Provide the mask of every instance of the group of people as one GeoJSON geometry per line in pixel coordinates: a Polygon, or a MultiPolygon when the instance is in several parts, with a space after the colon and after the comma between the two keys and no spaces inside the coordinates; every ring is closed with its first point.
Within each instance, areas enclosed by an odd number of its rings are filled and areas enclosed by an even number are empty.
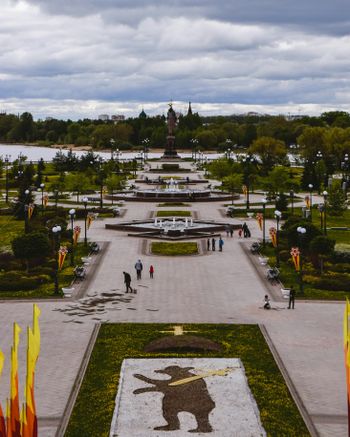
{"type": "MultiPolygon", "coordinates": [[[[207,250],[210,251],[210,249],[213,251],[217,250],[216,249],[216,240],[213,236],[210,240],[210,238],[207,239],[207,250]]],[[[219,251],[222,252],[224,244],[224,242],[221,236],[221,235],[219,236],[218,245],[219,251]]]]}
{"type": "MultiPolygon", "coordinates": [[[[126,288],[126,293],[128,293],[130,289],[130,294],[131,293],[136,293],[136,289],[131,288],[131,275],[127,272],[123,272],[124,277],[124,281],[126,288]]],[[[134,266],[136,271],[136,276],[137,280],[140,280],[142,276],[143,266],[142,262],[139,258],[134,266]]],[[[150,264],[149,270],[149,274],[151,279],[153,279],[154,275],[154,266],[150,264]]]]}
{"type": "MultiPolygon", "coordinates": [[[[295,305],[295,298],[296,292],[293,286],[290,287],[289,298],[289,304],[287,308],[290,309],[294,309],[295,305]]],[[[267,295],[264,296],[263,308],[267,310],[271,309],[271,305],[269,296],[267,295]]]]}

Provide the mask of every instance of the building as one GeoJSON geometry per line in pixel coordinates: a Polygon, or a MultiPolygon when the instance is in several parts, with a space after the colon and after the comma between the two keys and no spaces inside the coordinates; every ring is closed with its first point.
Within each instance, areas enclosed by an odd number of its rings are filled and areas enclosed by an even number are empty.
{"type": "Polygon", "coordinates": [[[102,114],[98,116],[98,120],[104,121],[108,121],[109,119],[109,115],[107,114],[102,114]]]}
{"type": "Polygon", "coordinates": [[[116,114],[118,115],[113,115],[112,114],[111,119],[115,124],[119,122],[125,121],[125,116],[121,114],[116,114]]]}

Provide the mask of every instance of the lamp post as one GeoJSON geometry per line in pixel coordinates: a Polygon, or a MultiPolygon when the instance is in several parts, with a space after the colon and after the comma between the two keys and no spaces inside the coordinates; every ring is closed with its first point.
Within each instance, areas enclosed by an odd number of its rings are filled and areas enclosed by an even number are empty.
{"type": "Polygon", "coordinates": [[[116,143],[114,139],[112,138],[110,139],[111,153],[111,160],[115,159],[114,158],[114,151],[115,143],[116,143]]]}
{"type": "Polygon", "coordinates": [[[198,139],[194,138],[189,141],[192,143],[192,158],[195,162],[196,160],[196,148],[198,144],[198,139]]]}
{"type": "Polygon", "coordinates": [[[327,226],[326,222],[327,206],[327,199],[328,193],[327,191],[323,191],[324,203],[324,214],[323,227],[324,225],[323,234],[326,235],[327,235],[327,226]]]}
{"type": "Polygon", "coordinates": [[[87,209],[88,199],[89,198],[85,197],[81,200],[83,200],[84,208],[84,246],[87,246],[87,209]]]}
{"type": "Polygon", "coordinates": [[[312,196],[313,184],[310,183],[308,186],[310,191],[310,200],[309,198],[310,204],[310,220],[312,223],[312,196]]]}
{"type": "Polygon", "coordinates": [[[53,236],[54,240],[55,260],[54,281],[54,292],[55,294],[59,294],[58,274],[59,266],[58,258],[59,254],[60,235],[61,233],[61,226],[55,225],[52,229],[53,236]]]}
{"type": "Polygon", "coordinates": [[[279,210],[275,210],[276,226],[276,267],[280,267],[279,248],[279,224],[282,214],[279,210]]]}
{"type": "Polygon", "coordinates": [[[318,206],[318,208],[320,215],[320,229],[323,234],[324,232],[323,224],[324,208],[324,204],[320,203],[318,206]]]}
{"type": "Polygon", "coordinates": [[[266,243],[266,235],[265,237],[266,231],[266,221],[265,216],[267,200],[265,197],[262,199],[263,215],[263,247],[265,247],[266,243]]]}
{"type": "Polygon", "coordinates": [[[44,204],[43,197],[45,184],[43,183],[40,184],[41,196],[41,215],[43,215],[44,208],[44,204]]]}
{"type": "Polygon", "coordinates": [[[291,214],[294,215],[294,191],[292,190],[290,190],[291,206],[291,214]]]}
{"type": "Polygon", "coordinates": [[[71,209],[69,210],[69,214],[71,225],[71,252],[70,265],[73,266],[74,266],[74,225],[75,209],[71,209]]]}
{"type": "Polygon", "coordinates": [[[143,146],[143,162],[145,163],[147,159],[148,146],[150,141],[149,138],[145,138],[142,142],[143,146]]]}
{"type": "Polygon", "coordinates": [[[343,161],[341,163],[341,167],[343,171],[342,177],[343,183],[343,187],[345,194],[346,194],[349,181],[348,170],[349,172],[349,158],[348,153],[345,153],[343,161]]]}
{"type": "Polygon", "coordinates": [[[243,157],[244,169],[245,183],[247,191],[246,196],[246,209],[249,210],[250,206],[250,165],[252,161],[252,157],[251,155],[247,155],[244,159],[243,157]]]}
{"type": "Polygon", "coordinates": [[[300,248],[299,253],[300,251],[300,274],[299,278],[300,282],[300,293],[303,294],[304,294],[303,274],[303,253],[302,255],[303,247],[302,249],[303,238],[306,232],[306,229],[303,227],[299,227],[297,228],[299,244],[300,248]]]}
{"type": "Polygon", "coordinates": [[[56,188],[54,191],[55,197],[55,207],[56,213],[57,215],[58,205],[58,196],[59,192],[56,188]]]}
{"type": "Polygon", "coordinates": [[[7,155],[6,153],[5,160],[5,180],[5,193],[6,191],[5,200],[7,204],[8,202],[8,191],[9,193],[8,169],[9,162],[11,155],[7,155]]]}
{"type": "Polygon", "coordinates": [[[27,233],[29,232],[29,226],[28,213],[28,209],[29,207],[28,202],[30,191],[29,189],[26,189],[24,193],[25,194],[24,205],[24,224],[25,222],[24,232],[27,233]]]}

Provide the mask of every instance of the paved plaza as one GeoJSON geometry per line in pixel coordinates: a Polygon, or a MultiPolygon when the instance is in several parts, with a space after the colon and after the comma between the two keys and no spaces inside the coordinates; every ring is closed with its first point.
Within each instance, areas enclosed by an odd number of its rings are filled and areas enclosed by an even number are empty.
{"type": "MultiPolygon", "coordinates": [[[[255,220],[246,218],[253,234],[250,241],[238,238],[237,231],[231,239],[223,233],[224,243],[223,252],[204,251],[197,256],[171,258],[148,255],[143,239],[128,237],[126,232],[105,229],[105,223],[116,223],[126,220],[150,218],[152,212],[157,210],[157,203],[125,202],[126,214],[122,217],[94,221],[88,235],[90,240],[109,243],[101,254],[100,263],[92,279],[86,282],[84,297],[79,301],[48,301],[38,302],[42,311],[40,319],[42,338],[42,347],[37,370],[36,393],[40,430],[39,435],[45,437],[55,436],[68,403],[86,353],[96,323],[105,322],[117,323],[122,322],[217,323],[235,323],[261,324],[277,360],[302,408],[306,411],[315,429],[315,435],[326,436],[345,436],[347,431],[347,410],[342,345],[342,327],[343,303],[329,302],[296,302],[295,310],[288,310],[286,302],[279,298],[272,301],[273,311],[261,310],[264,295],[267,293],[266,280],[259,275],[245,247],[261,235],[255,220]],[[124,293],[123,270],[131,274],[133,287],[137,288],[137,294],[124,295],[113,302],[113,296],[124,293]],[[98,304],[98,311],[82,316],[82,303],[97,300],[108,295],[112,298],[98,304]],[[137,259],[141,259],[144,266],[142,279],[137,282],[134,266],[137,259]],[[151,264],[155,267],[154,279],[149,278],[148,269],[151,264]]],[[[6,354],[6,364],[1,381],[0,400],[4,404],[8,390],[9,360],[13,321],[19,323],[23,329],[20,350],[20,374],[24,376],[25,350],[25,328],[31,321],[32,303],[1,301],[0,306],[0,316],[1,348],[6,354]]],[[[189,206],[168,209],[186,209],[197,212],[197,218],[242,223],[236,219],[222,217],[223,202],[193,203],[189,206]]]]}

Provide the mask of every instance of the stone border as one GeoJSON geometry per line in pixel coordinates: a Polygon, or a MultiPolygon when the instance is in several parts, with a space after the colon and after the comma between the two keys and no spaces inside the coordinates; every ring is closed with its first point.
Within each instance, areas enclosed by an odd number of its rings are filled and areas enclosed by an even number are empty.
{"type": "Polygon", "coordinates": [[[270,350],[281,373],[293,399],[312,437],[319,437],[319,434],[299,394],[281,358],[270,337],[266,328],[264,324],[259,324],[260,329],[270,350]]]}
{"type": "Polygon", "coordinates": [[[70,394],[63,414],[60,419],[59,425],[56,432],[55,437],[64,437],[70,418],[84,378],[92,352],[94,348],[101,324],[95,324],[93,331],[86,349],[78,372],[75,380],[70,394]]]}
{"type": "MultiPolygon", "coordinates": [[[[150,249],[150,246],[152,242],[152,237],[148,238],[150,239],[143,239],[141,245],[141,254],[146,256],[163,257],[170,258],[174,257],[178,258],[185,257],[194,257],[203,256],[208,254],[206,248],[206,239],[201,239],[198,241],[192,241],[197,243],[198,252],[197,254],[179,255],[172,255],[174,256],[166,255],[160,255],[152,253],[150,249]]],[[[173,242],[183,242],[177,240],[173,242]]],[[[163,241],[166,242],[170,242],[168,241],[163,241]]]]}
{"type": "MultiPolygon", "coordinates": [[[[198,211],[192,210],[190,210],[191,216],[181,216],[176,216],[177,218],[185,220],[186,218],[187,217],[189,219],[191,218],[195,220],[195,219],[199,219],[199,215],[198,211]]],[[[156,218],[156,217],[159,219],[172,218],[173,216],[174,215],[168,216],[164,216],[160,217],[155,216],[158,211],[163,211],[161,208],[161,210],[149,211],[150,218],[156,218]]],[[[179,209],[179,211],[184,211],[181,209],[179,209]]],[[[171,206],[168,207],[171,208],[171,206]]],[[[188,206],[183,206],[186,207],[188,206]]],[[[172,210],[175,211],[177,210],[172,210]]]]}
{"type": "MultiPolygon", "coordinates": [[[[266,270],[269,266],[268,265],[262,266],[256,262],[256,255],[252,254],[248,246],[247,242],[243,241],[239,243],[243,251],[250,262],[260,280],[260,281],[267,290],[272,297],[274,301],[281,302],[287,302],[287,300],[283,298],[280,289],[283,288],[282,283],[278,281],[278,284],[272,285],[267,279],[265,274],[266,270]]],[[[251,241],[251,245],[254,241],[254,237],[253,239],[248,239],[251,241]]]]}

